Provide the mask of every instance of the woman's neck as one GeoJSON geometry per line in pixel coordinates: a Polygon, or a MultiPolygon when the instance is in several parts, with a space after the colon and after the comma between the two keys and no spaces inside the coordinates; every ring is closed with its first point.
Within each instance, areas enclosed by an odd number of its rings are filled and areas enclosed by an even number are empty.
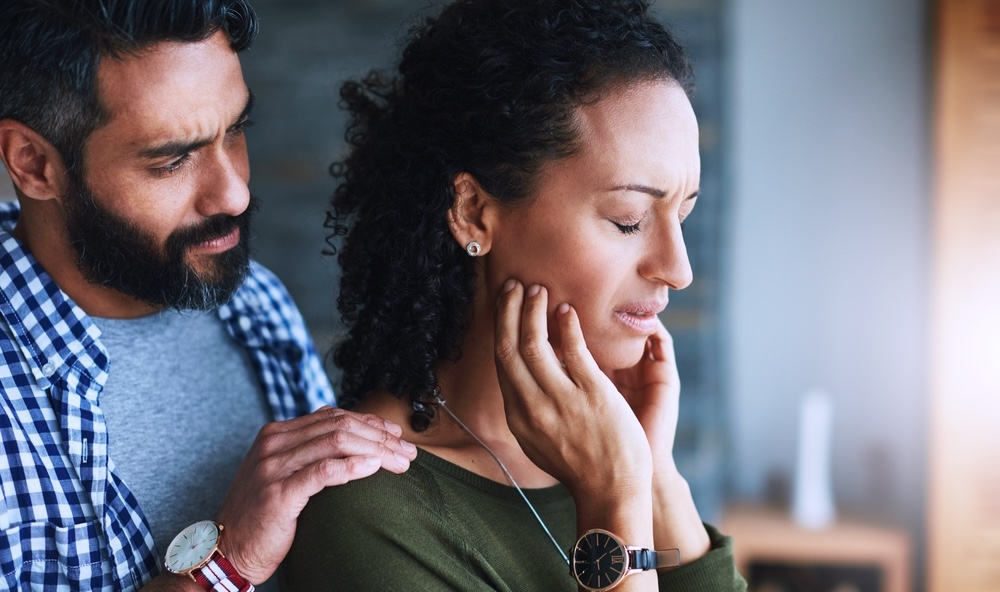
{"type": "MultiPolygon", "coordinates": [[[[450,411],[504,462],[522,488],[534,488],[554,485],[557,481],[538,468],[526,457],[507,425],[502,396],[495,367],[492,314],[475,314],[462,344],[460,358],[456,361],[441,361],[435,369],[441,396],[450,411]],[[490,322],[485,327],[482,319],[490,322]]],[[[413,430],[410,423],[412,409],[408,398],[398,398],[386,392],[369,395],[359,406],[357,410],[375,414],[398,423],[403,429],[403,438],[428,451],[481,476],[506,484],[507,480],[500,468],[485,449],[442,409],[438,409],[429,429],[419,432],[413,430]]]]}

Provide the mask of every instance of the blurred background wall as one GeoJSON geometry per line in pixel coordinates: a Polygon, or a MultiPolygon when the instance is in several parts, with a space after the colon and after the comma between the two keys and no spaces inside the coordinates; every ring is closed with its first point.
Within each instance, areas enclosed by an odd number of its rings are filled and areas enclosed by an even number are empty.
{"type": "MultiPolygon", "coordinates": [[[[794,471],[800,397],[811,388],[825,389],[834,401],[833,480],[839,514],[905,530],[916,549],[914,590],[922,590],[921,553],[924,524],[925,403],[929,213],[929,9],[922,0],[842,0],[835,2],[788,0],[659,0],[657,8],[691,48],[700,85],[694,101],[702,127],[705,196],[692,220],[692,255],[700,281],[673,303],[665,319],[676,329],[685,385],[684,464],[708,519],[721,518],[731,500],[786,507],[794,471]]],[[[249,134],[253,192],[263,198],[254,236],[257,258],[277,272],[294,295],[321,350],[328,350],[340,332],[334,309],[336,265],[323,255],[325,205],[334,185],[325,168],[342,153],[343,122],[335,94],[340,80],[392,62],[404,20],[426,6],[423,0],[254,0],[262,21],[259,41],[243,59],[246,78],[258,100],[249,134]]],[[[0,199],[13,194],[0,168],[0,199]]]]}
{"type": "Polygon", "coordinates": [[[810,388],[826,389],[834,401],[834,478],[837,500],[843,507],[918,528],[922,505],[924,448],[930,181],[928,88],[930,59],[925,6],[920,0],[801,2],[793,0],[733,0],[729,2],[730,140],[726,147],[730,165],[731,231],[726,238],[726,339],[733,495],[757,498],[788,481],[794,462],[799,398],[810,388]]]}
{"type": "MultiPolygon", "coordinates": [[[[916,564],[921,564],[926,442],[929,218],[930,212],[929,92],[931,61],[927,4],[919,0],[804,2],[792,0],[731,0],[727,7],[730,79],[728,163],[731,211],[725,263],[727,393],[730,424],[730,496],[761,501],[785,498],[794,472],[800,397],[811,388],[824,389],[833,399],[833,484],[839,513],[904,528],[913,536],[916,564]]],[[[921,573],[916,570],[914,589],[922,589],[921,573]]]]}

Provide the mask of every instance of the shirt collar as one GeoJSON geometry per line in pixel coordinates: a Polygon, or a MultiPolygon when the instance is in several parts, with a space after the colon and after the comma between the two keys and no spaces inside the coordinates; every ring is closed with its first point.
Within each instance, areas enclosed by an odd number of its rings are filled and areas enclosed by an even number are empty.
{"type": "Polygon", "coordinates": [[[48,388],[51,382],[69,381],[69,374],[74,373],[80,378],[102,386],[106,380],[108,368],[108,358],[105,348],[99,343],[100,331],[83,310],[65,295],[42,267],[7,230],[2,229],[0,236],[0,314],[18,343],[36,381],[43,388],[48,388]]]}

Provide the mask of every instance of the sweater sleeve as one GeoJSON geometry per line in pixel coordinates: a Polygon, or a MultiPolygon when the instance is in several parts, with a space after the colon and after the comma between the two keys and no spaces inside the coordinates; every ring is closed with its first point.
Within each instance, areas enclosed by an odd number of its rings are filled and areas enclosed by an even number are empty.
{"type": "Polygon", "coordinates": [[[733,547],[733,539],[722,534],[711,525],[704,524],[710,536],[711,550],[699,559],[674,570],[658,572],[659,591],[664,592],[745,592],[748,585],[736,568],[733,547]]]}

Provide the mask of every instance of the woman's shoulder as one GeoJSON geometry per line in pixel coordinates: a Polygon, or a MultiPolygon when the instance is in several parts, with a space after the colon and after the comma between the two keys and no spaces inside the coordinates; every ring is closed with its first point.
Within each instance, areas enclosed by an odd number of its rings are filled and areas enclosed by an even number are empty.
{"type": "Polygon", "coordinates": [[[441,460],[421,450],[407,471],[401,474],[380,471],[367,478],[323,490],[312,498],[300,515],[294,542],[284,563],[282,579],[284,590],[352,589],[358,591],[400,589],[483,589],[480,570],[472,568],[469,544],[473,539],[462,522],[465,495],[460,484],[450,483],[446,471],[442,474],[441,460]]]}
{"type": "Polygon", "coordinates": [[[383,469],[366,478],[327,488],[313,496],[302,513],[302,519],[315,523],[335,522],[343,527],[345,521],[358,522],[373,518],[377,525],[389,525],[397,519],[404,519],[412,522],[419,515],[439,516],[442,511],[440,489],[435,475],[422,457],[427,453],[420,452],[407,471],[398,475],[383,469]]]}

